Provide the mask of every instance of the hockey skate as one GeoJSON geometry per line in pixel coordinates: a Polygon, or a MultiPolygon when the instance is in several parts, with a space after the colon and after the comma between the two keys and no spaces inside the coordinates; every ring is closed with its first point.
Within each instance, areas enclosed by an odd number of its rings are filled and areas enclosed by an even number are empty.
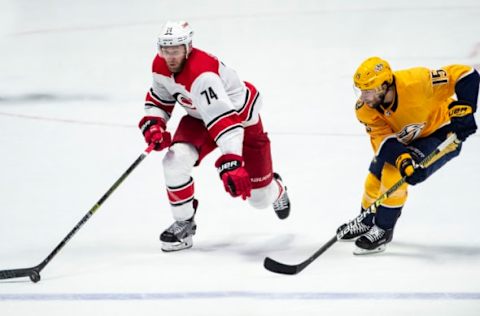
{"type": "Polygon", "coordinates": [[[376,225],[374,225],[369,231],[355,241],[356,248],[354,251],[354,255],[362,255],[375,253],[382,252],[386,249],[386,245],[392,240],[393,236],[393,228],[384,230],[376,225]]]}
{"type": "MultiPolygon", "coordinates": [[[[169,227],[160,235],[160,239],[162,243],[161,249],[165,252],[169,252],[181,250],[191,248],[193,244],[193,236],[196,232],[196,224],[194,220],[194,215],[190,219],[182,221],[176,221],[169,227]]],[[[197,200],[194,200],[193,205],[196,212],[198,203],[197,200]]]]}
{"type": "Polygon", "coordinates": [[[337,230],[337,234],[348,226],[350,230],[338,241],[353,241],[355,240],[366,233],[371,229],[373,225],[372,220],[373,222],[373,216],[374,215],[370,214],[360,222],[354,221],[341,225],[337,230]]]}
{"type": "Polygon", "coordinates": [[[275,212],[279,219],[285,219],[289,216],[290,210],[290,201],[287,192],[287,187],[283,184],[282,179],[276,172],[272,175],[274,176],[274,180],[278,183],[282,191],[280,194],[279,198],[273,203],[273,207],[275,211],[275,212]]]}

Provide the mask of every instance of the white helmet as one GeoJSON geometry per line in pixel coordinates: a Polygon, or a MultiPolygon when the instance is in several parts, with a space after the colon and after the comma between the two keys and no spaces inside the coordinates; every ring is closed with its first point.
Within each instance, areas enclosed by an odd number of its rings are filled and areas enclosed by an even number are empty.
{"type": "Polygon", "coordinates": [[[183,21],[174,22],[169,21],[162,25],[160,34],[158,37],[158,49],[165,46],[170,46],[185,45],[187,54],[190,52],[193,35],[193,31],[187,22],[183,21]]]}

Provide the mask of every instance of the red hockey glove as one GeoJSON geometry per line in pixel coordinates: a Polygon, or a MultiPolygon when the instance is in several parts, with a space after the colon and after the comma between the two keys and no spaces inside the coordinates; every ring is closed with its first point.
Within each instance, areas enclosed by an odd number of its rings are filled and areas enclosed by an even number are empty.
{"type": "Polygon", "coordinates": [[[458,139],[464,142],[467,137],[476,132],[477,128],[474,116],[474,112],[473,108],[469,102],[465,101],[454,101],[448,106],[451,125],[452,131],[456,133],[458,139]]]}
{"type": "Polygon", "coordinates": [[[171,142],[171,136],[169,132],[165,131],[166,127],[166,123],[162,118],[158,117],[148,116],[144,116],[139,123],[139,127],[141,130],[145,138],[145,140],[150,146],[153,142],[155,145],[154,150],[159,151],[165,148],[170,146],[171,142]]]}
{"type": "Polygon", "coordinates": [[[243,200],[251,196],[252,184],[251,186],[250,177],[248,173],[244,167],[244,161],[242,157],[234,154],[224,154],[216,161],[215,165],[224,184],[225,190],[229,193],[234,197],[241,196],[243,200]]]}

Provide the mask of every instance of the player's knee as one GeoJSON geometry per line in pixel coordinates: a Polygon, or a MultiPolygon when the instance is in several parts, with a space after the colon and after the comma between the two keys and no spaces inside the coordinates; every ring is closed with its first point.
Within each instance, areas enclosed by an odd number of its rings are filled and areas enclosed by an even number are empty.
{"type": "Polygon", "coordinates": [[[381,203],[385,206],[391,208],[401,207],[402,206],[406,203],[408,195],[406,190],[401,190],[396,194],[391,194],[393,195],[386,199],[381,203]]]}
{"type": "Polygon", "coordinates": [[[399,181],[402,177],[399,170],[394,166],[386,162],[382,170],[381,177],[381,186],[383,190],[386,186],[388,188],[392,186],[399,181]]]}
{"type": "MultiPolygon", "coordinates": [[[[401,185],[396,191],[392,192],[390,196],[383,201],[382,204],[388,207],[398,207],[403,206],[406,202],[408,195],[408,185],[406,184],[401,185]]],[[[389,187],[384,187],[382,191],[382,194],[390,188],[392,186],[387,186],[389,187]]]]}
{"type": "Polygon", "coordinates": [[[378,193],[380,189],[380,181],[373,173],[369,173],[365,181],[365,186],[364,184],[365,189],[365,193],[369,195],[369,196],[373,196],[378,195],[378,193]]]}
{"type": "Polygon", "coordinates": [[[362,207],[365,209],[369,207],[378,197],[380,194],[380,189],[381,183],[379,179],[371,172],[367,175],[367,177],[364,184],[364,191],[362,201],[362,207]]]}
{"type": "Polygon", "coordinates": [[[183,143],[176,143],[170,147],[163,159],[163,167],[164,173],[166,178],[172,178],[177,177],[182,175],[186,175],[190,176],[191,171],[195,163],[198,158],[198,154],[196,150],[192,145],[183,143]]]}
{"type": "MultiPolygon", "coordinates": [[[[398,182],[401,178],[400,172],[397,168],[390,164],[386,163],[382,171],[381,183],[381,187],[380,194],[382,194],[389,189],[398,182]]],[[[408,186],[406,183],[402,185],[387,198],[382,204],[383,204],[389,207],[397,207],[404,204],[406,202],[408,193],[408,186]]]]}

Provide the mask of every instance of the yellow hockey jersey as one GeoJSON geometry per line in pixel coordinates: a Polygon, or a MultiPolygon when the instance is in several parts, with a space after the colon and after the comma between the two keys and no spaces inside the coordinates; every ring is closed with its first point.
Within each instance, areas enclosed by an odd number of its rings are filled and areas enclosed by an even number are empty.
{"type": "Polygon", "coordinates": [[[395,99],[392,105],[385,109],[383,108],[375,109],[368,106],[359,100],[356,105],[356,115],[359,121],[366,126],[366,130],[370,136],[372,146],[376,156],[377,156],[386,140],[396,136],[398,141],[406,145],[417,138],[426,137],[450,122],[448,111],[448,106],[454,99],[456,82],[473,71],[472,67],[464,65],[449,65],[436,70],[420,67],[397,71],[394,72],[396,91],[395,99]]]}

